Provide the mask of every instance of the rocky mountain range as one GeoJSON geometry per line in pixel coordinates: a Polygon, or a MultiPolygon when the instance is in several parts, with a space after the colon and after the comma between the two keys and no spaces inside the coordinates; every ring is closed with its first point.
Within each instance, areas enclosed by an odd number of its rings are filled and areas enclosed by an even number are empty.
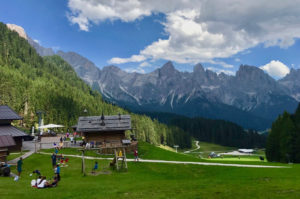
{"type": "Polygon", "coordinates": [[[107,100],[137,112],[168,112],[193,117],[199,116],[208,118],[228,120],[239,124],[247,128],[252,128],[260,130],[265,129],[270,127],[273,120],[285,110],[292,112],[295,110],[298,104],[300,93],[300,70],[291,70],[291,73],[281,80],[276,81],[262,70],[254,66],[241,65],[235,76],[230,76],[223,73],[218,74],[209,70],[205,70],[201,64],[195,65],[193,72],[181,72],[175,69],[172,62],[168,62],[158,69],[148,74],[130,73],[126,72],[115,66],[109,66],[105,67],[101,70],[91,62],[85,58],[73,52],[64,53],[60,50],[57,54],[73,66],[79,76],[92,86],[95,89],[99,90],[107,100]]]}
{"type": "MultiPolygon", "coordinates": [[[[126,72],[115,66],[109,66],[105,67],[101,70],[93,63],[84,57],[74,52],[68,52],[58,51],[56,54],[62,57],[66,61],[74,68],[78,75],[95,89],[99,90],[108,101],[116,103],[133,111],[142,112],[168,112],[193,117],[199,116],[208,118],[228,120],[236,123],[246,128],[250,128],[262,130],[270,127],[272,123],[283,111],[294,112],[300,100],[300,69],[296,70],[292,69],[288,75],[282,79],[277,81],[271,77],[262,70],[255,66],[241,65],[235,76],[227,75],[223,73],[218,74],[210,70],[206,69],[200,64],[195,65],[193,72],[181,72],[175,69],[172,62],[168,62],[158,69],[148,74],[130,73],[126,72]]],[[[42,56],[55,54],[52,49],[42,47],[37,43],[29,38],[29,42],[37,51],[42,56]]]]}

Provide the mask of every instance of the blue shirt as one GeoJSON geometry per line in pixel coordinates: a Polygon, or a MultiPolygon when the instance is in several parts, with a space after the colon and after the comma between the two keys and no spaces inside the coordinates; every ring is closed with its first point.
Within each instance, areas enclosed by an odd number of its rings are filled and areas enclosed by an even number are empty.
{"type": "Polygon", "coordinates": [[[60,167],[58,166],[56,170],[56,174],[60,174],[60,167]]]}

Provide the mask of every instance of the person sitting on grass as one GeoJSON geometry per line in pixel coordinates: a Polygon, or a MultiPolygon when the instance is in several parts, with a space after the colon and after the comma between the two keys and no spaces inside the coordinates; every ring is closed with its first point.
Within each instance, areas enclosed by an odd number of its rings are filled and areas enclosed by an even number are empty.
{"type": "Polygon", "coordinates": [[[47,181],[46,182],[46,178],[44,175],[39,182],[38,184],[37,182],[37,188],[45,188],[45,185],[47,181]]]}
{"type": "Polygon", "coordinates": [[[98,162],[96,160],[93,168],[92,171],[93,175],[97,169],[98,171],[98,162]]]}
{"type": "Polygon", "coordinates": [[[41,172],[39,170],[35,170],[32,172],[33,173],[29,175],[32,176],[32,174],[36,174],[36,178],[37,177],[41,176],[41,172]]]}
{"type": "Polygon", "coordinates": [[[42,176],[37,176],[39,177],[35,180],[34,178],[31,182],[31,186],[33,187],[37,187],[37,186],[40,182],[42,178],[42,176]]]}
{"type": "Polygon", "coordinates": [[[58,178],[56,177],[55,176],[52,182],[50,181],[48,181],[45,183],[45,187],[56,187],[58,184],[58,178]]]}

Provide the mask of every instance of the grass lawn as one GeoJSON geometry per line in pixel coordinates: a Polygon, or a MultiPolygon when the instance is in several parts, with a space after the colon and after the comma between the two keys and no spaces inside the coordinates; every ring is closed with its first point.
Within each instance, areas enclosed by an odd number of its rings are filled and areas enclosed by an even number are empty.
{"type": "Polygon", "coordinates": [[[261,161],[259,158],[259,156],[252,156],[254,155],[250,156],[251,155],[247,156],[245,155],[246,156],[241,156],[237,157],[239,156],[224,155],[223,158],[219,157],[214,158],[210,159],[206,159],[206,160],[219,162],[226,161],[231,161],[248,162],[267,162],[267,160],[261,161]]]}
{"type": "Polygon", "coordinates": [[[15,152],[9,154],[7,157],[8,162],[9,161],[19,157],[23,155],[27,152],[29,151],[27,150],[21,152],[17,152],[13,153],[15,152]]]}
{"type": "MultiPolygon", "coordinates": [[[[202,161],[199,158],[191,156],[185,154],[177,153],[157,147],[145,142],[139,142],[138,147],[138,149],[139,157],[143,159],[167,160],[186,161],[202,161]]],[[[79,149],[73,148],[64,148],[59,151],[59,155],[60,153],[64,154],[81,155],[81,152],[77,150],[79,149]]],[[[111,155],[98,155],[95,151],[89,150],[91,151],[86,151],[85,155],[87,156],[98,157],[114,157],[111,155]]],[[[55,149],[42,149],[44,150],[40,150],[43,152],[53,153],[55,149]]],[[[133,154],[129,153],[128,155],[127,153],[127,158],[134,158],[133,154]]]]}
{"type": "MultiPolygon", "coordinates": [[[[240,157],[240,159],[235,156],[224,156],[224,159],[218,158],[209,159],[205,158],[199,158],[199,153],[191,153],[185,154],[181,153],[177,153],[157,147],[145,142],[139,142],[138,150],[139,152],[139,157],[143,159],[164,160],[182,161],[205,162],[212,162],[240,164],[251,164],[264,165],[269,164],[267,165],[283,166],[279,163],[273,163],[261,162],[258,156],[252,156],[240,157]]],[[[204,151],[209,150],[217,148],[229,151],[233,148],[207,143],[204,144],[202,149],[205,153],[209,153],[211,151],[204,151]]],[[[64,148],[59,151],[59,155],[60,153],[64,154],[81,155],[81,153],[78,149],[74,148],[64,148]]],[[[98,155],[95,151],[86,151],[86,156],[99,157],[115,157],[110,155],[98,155]]],[[[43,149],[42,152],[54,153],[54,149],[43,149]]],[[[127,154],[127,158],[134,158],[133,154],[127,154]]]]}
{"type": "MultiPolygon", "coordinates": [[[[0,184],[0,198],[5,199],[22,198],[26,199],[43,198],[48,198],[73,199],[78,198],[82,199],[117,198],[194,198],[286,198],[300,198],[300,165],[293,164],[291,169],[242,168],[209,166],[164,164],[154,163],[128,162],[129,169],[128,172],[120,172],[112,171],[112,174],[93,176],[89,175],[84,177],[81,173],[81,158],[70,158],[69,166],[61,168],[61,180],[57,188],[39,189],[29,187],[32,177],[28,176],[34,169],[38,169],[48,178],[54,175],[51,165],[51,160],[49,155],[35,154],[24,160],[24,166],[22,176],[18,182],[14,182],[12,178],[7,178],[1,177],[0,184]]],[[[101,169],[105,168],[108,171],[108,160],[98,161],[101,169]]],[[[94,160],[86,160],[87,171],[90,171],[94,163],[94,160]]]]}
{"type": "Polygon", "coordinates": [[[200,148],[198,151],[201,152],[214,152],[218,153],[230,151],[238,149],[235,147],[229,147],[215,144],[211,143],[203,142],[199,142],[200,148]]]}

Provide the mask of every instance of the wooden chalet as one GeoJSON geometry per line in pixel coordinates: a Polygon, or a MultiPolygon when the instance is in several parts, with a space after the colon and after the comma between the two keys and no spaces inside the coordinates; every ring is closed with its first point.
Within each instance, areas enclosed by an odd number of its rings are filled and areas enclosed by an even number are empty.
{"type": "Polygon", "coordinates": [[[77,128],[77,132],[81,132],[85,138],[85,142],[90,144],[92,147],[104,149],[107,148],[113,148],[124,147],[128,148],[136,146],[137,142],[126,139],[125,134],[125,130],[131,130],[131,119],[130,115],[122,115],[118,115],[108,116],[101,115],[103,116],[97,116],[79,117],[77,128]]]}
{"type": "Polygon", "coordinates": [[[20,151],[22,147],[22,139],[27,136],[29,136],[27,134],[15,127],[11,125],[11,122],[15,120],[20,120],[24,119],[20,116],[14,111],[9,107],[5,105],[1,105],[0,108],[0,136],[8,135],[13,137],[15,144],[15,145],[8,148],[10,152],[11,151],[20,151]]]}
{"type": "Polygon", "coordinates": [[[9,148],[15,146],[16,144],[12,136],[8,135],[3,135],[1,136],[0,137],[0,162],[7,162],[7,157],[9,154],[9,148]]]}

